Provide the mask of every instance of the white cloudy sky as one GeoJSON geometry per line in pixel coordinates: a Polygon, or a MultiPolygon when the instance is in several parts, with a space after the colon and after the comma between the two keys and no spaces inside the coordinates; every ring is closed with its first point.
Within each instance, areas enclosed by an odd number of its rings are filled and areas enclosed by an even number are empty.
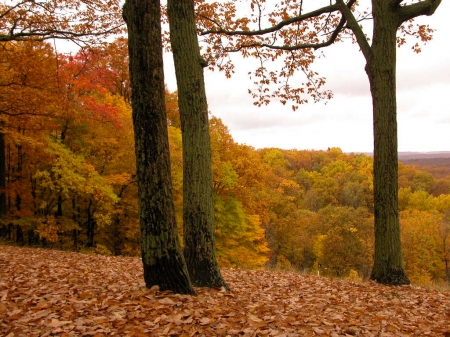
{"type": "MultiPolygon", "coordinates": [[[[274,147],[289,149],[326,149],[330,147],[339,147],[346,152],[369,152],[373,151],[372,110],[368,81],[364,69],[365,62],[357,46],[350,43],[342,43],[324,50],[326,57],[317,61],[314,68],[327,78],[327,88],[334,92],[334,98],[326,104],[322,103],[304,105],[294,112],[288,107],[275,102],[266,107],[258,108],[253,105],[251,96],[247,93],[247,89],[252,87],[252,82],[246,75],[249,69],[243,62],[238,65],[236,74],[230,79],[226,79],[224,75],[216,72],[206,71],[205,76],[209,108],[213,115],[220,117],[229,128],[235,141],[253,146],[257,148],[274,147]]],[[[450,26],[447,21],[450,10],[450,1],[443,1],[434,16],[420,18],[420,23],[427,23],[436,30],[433,40],[426,45],[420,54],[412,53],[409,46],[399,48],[397,62],[397,84],[399,143],[399,151],[450,151],[450,26]]],[[[166,68],[166,81],[170,90],[177,90],[170,55],[165,58],[166,68]]]]}

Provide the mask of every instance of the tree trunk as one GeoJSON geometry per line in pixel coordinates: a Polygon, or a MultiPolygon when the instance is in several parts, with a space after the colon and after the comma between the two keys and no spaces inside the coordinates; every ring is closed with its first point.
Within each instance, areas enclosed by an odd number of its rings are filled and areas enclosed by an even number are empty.
{"type": "Polygon", "coordinates": [[[3,129],[5,124],[4,121],[0,121],[0,220],[4,220],[6,216],[7,212],[6,197],[6,158],[5,139],[4,141],[5,134],[3,133],[3,129]]]}
{"type": "Polygon", "coordinates": [[[195,21],[194,0],[168,0],[168,11],[170,26],[170,32],[178,89],[178,98],[181,121],[183,152],[183,211],[184,233],[184,254],[191,280],[195,286],[204,287],[223,287],[229,289],[222,277],[217,262],[215,252],[212,165],[207,102],[203,72],[203,67],[207,65],[200,55],[195,21]]]}
{"type": "MultiPolygon", "coordinates": [[[[76,251],[78,251],[78,229],[74,228],[72,231],[73,249],[76,251]]],[[[77,215],[78,213],[76,209],[76,199],[74,198],[72,198],[72,219],[74,223],[78,223],[78,217],[77,215]]]]}
{"type": "Polygon", "coordinates": [[[86,210],[86,230],[87,240],[86,247],[91,248],[93,248],[95,245],[94,239],[95,235],[95,220],[93,217],[93,211],[91,211],[92,205],[92,200],[89,200],[87,209],[86,210]]]}
{"type": "Polygon", "coordinates": [[[373,1],[374,32],[372,47],[372,57],[368,59],[366,69],[369,79],[373,103],[374,143],[374,206],[375,228],[375,245],[374,264],[371,279],[383,284],[401,285],[410,283],[404,269],[400,233],[398,206],[398,169],[396,105],[396,44],[397,20],[396,11],[391,8],[390,1],[373,1]]]}
{"type": "Polygon", "coordinates": [[[147,287],[158,285],[161,290],[170,290],[177,293],[194,294],[189,277],[177,234],[170,167],[167,123],[165,107],[165,93],[160,18],[160,1],[152,0],[126,0],[123,10],[123,15],[128,27],[129,62],[132,93],[132,112],[134,129],[137,166],[138,196],[141,236],[141,246],[144,269],[144,277],[147,287]]]}

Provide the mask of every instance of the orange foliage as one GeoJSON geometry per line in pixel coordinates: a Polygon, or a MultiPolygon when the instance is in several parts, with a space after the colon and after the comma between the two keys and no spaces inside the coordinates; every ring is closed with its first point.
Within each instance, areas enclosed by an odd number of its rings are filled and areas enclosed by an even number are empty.
{"type": "MultiPolygon", "coordinates": [[[[84,50],[74,55],[56,55],[48,44],[35,42],[5,44],[1,50],[0,95],[0,110],[6,136],[7,214],[0,226],[1,237],[17,242],[55,247],[92,250],[106,254],[139,254],[139,233],[133,133],[129,103],[130,95],[125,53],[126,41],[121,39],[96,50],[84,50]]],[[[344,277],[366,277],[373,245],[369,224],[373,214],[373,165],[371,157],[363,154],[346,154],[336,147],[321,151],[266,149],[256,150],[249,146],[236,143],[221,119],[210,117],[214,180],[216,239],[219,259],[222,265],[251,268],[265,267],[319,272],[344,277]]],[[[400,205],[405,244],[405,259],[413,280],[426,281],[415,277],[427,262],[434,265],[427,273],[428,281],[444,280],[448,271],[443,263],[435,263],[438,256],[448,262],[448,233],[449,191],[444,188],[450,183],[445,177],[436,178],[431,170],[428,174],[417,167],[400,164],[399,177],[400,205]],[[414,231],[419,229],[428,236],[446,244],[425,246],[430,256],[416,252],[420,245],[410,244],[421,234],[414,231]],[[411,226],[419,220],[422,227],[411,226]]],[[[176,93],[166,92],[174,193],[178,222],[182,227],[182,165],[181,138],[176,93]]]]}

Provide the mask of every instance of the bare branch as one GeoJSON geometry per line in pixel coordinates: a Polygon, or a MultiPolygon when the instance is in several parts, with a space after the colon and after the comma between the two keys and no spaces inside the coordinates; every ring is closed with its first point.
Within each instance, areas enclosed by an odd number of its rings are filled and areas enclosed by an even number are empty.
{"type": "Polygon", "coordinates": [[[342,15],[346,18],[347,22],[347,28],[351,29],[356,38],[356,40],[366,60],[369,60],[372,54],[371,48],[363,31],[361,27],[356,19],[350,9],[353,4],[356,1],[352,0],[346,5],[343,0],[338,0],[338,1],[342,15]]]}
{"type": "Polygon", "coordinates": [[[405,6],[398,7],[398,16],[399,18],[398,27],[404,22],[419,16],[424,16],[422,15],[430,16],[434,14],[434,13],[441,3],[441,0],[427,0],[416,3],[405,6]]]}

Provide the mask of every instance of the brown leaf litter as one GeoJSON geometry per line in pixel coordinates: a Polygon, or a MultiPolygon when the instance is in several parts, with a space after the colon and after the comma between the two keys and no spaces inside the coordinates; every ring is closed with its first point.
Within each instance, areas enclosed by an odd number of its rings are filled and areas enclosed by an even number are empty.
{"type": "Polygon", "coordinates": [[[222,269],[223,275],[233,291],[228,293],[223,289],[196,289],[198,296],[178,295],[146,288],[143,282],[142,267],[140,258],[99,256],[51,250],[0,246],[0,335],[5,337],[22,336],[138,336],[305,336],[450,336],[450,292],[412,286],[392,287],[369,282],[353,282],[292,273],[231,269],[222,269]]]}

